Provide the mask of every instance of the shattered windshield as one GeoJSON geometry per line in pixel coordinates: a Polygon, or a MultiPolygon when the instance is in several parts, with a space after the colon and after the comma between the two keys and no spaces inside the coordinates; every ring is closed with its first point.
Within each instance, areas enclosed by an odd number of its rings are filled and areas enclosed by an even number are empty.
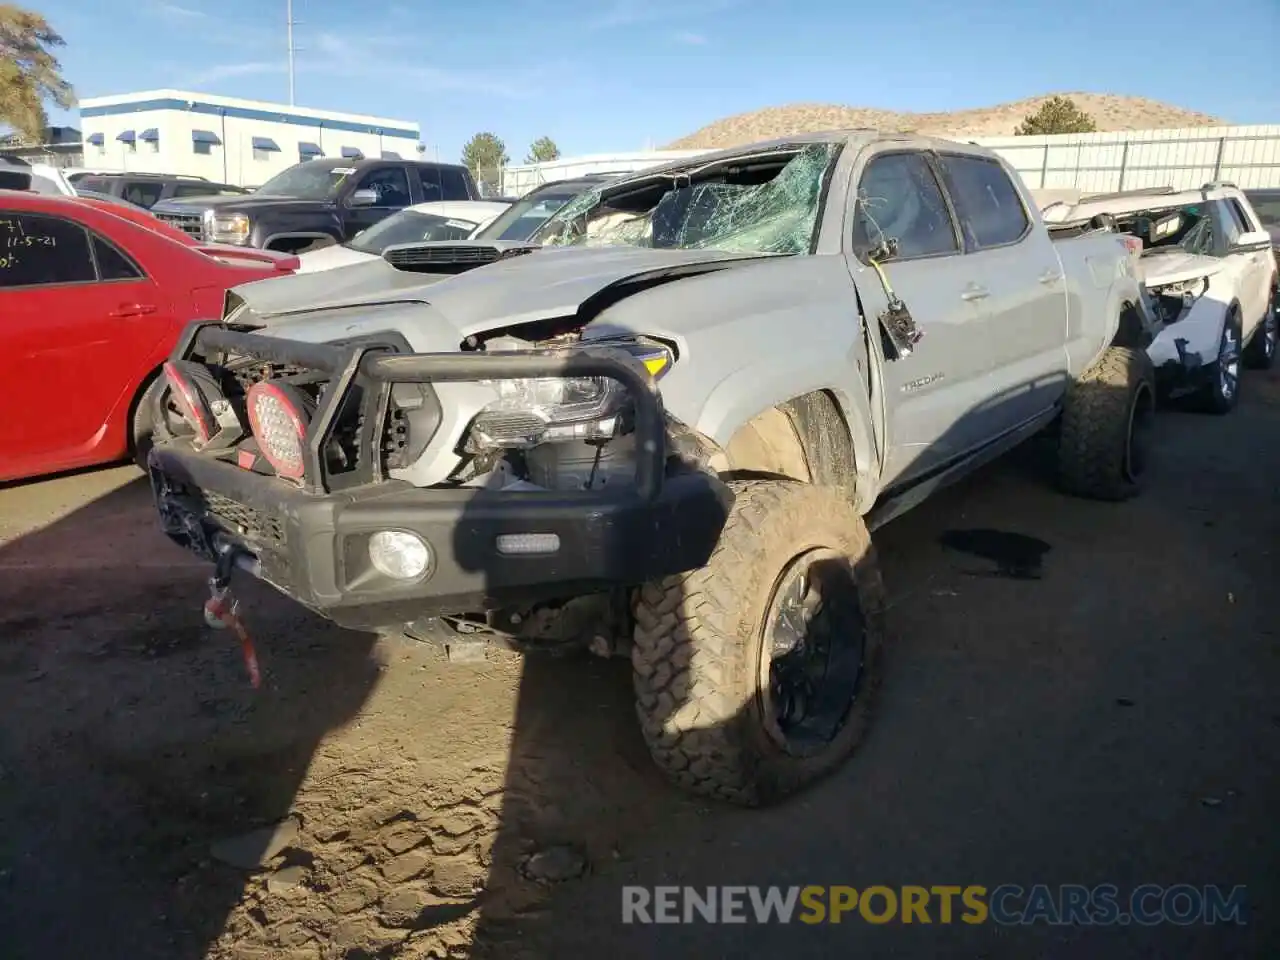
{"type": "Polygon", "coordinates": [[[671,173],[649,185],[636,180],[617,191],[609,183],[586,192],[560,209],[531,239],[545,246],[630,246],[669,249],[711,249],[740,253],[785,254],[808,253],[820,211],[823,186],[841,145],[834,143],[818,143],[799,148],[782,148],[769,154],[735,157],[710,166],[671,173]]]}
{"type": "Polygon", "coordinates": [[[1142,243],[1142,256],[1173,250],[1200,255],[1215,255],[1215,235],[1213,218],[1209,210],[1199,203],[1177,207],[1146,210],[1117,217],[1117,225],[1121,231],[1138,238],[1142,243]]]}

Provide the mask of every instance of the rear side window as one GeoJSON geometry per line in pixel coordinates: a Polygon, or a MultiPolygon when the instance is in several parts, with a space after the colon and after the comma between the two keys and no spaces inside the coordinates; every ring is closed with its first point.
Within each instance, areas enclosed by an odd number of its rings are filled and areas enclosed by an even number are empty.
{"type": "Polygon", "coordinates": [[[959,246],[940,186],[926,158],[918,153],[886,154],[871,160],[859,181],[854,229],[854,246],[862,254],[885,241],[897,241],[897,260],[958,252],[959,246]]]}
{"type": "Polygon", "coordinates": [[[141,207],[149,208],[159,201],[163,190],[163,183],[154,181],[128,181],[125,187],[123,198],[141,207]]]}
{"type": "Polygon", "coordinates": [[[79,189],[106,194],[113,194],[112,185],[112,181],[106,179],[89,176],[80,179],[75,182],[75,186],[79,189]]]}
{"type": "Polygon", "coordinates": [[[1030,221],[1016,189],[1010,178],[998,162],[986,158],[945,154],[940,157],[951,197],[968,247],[981,249],[1011,244],[1021,239],[1030,230],[1030,221]]]}
{"type": "Polygon", "coordinates": [[[142,276],[140,269],[117,248],[94,233],[92,239],[93,249],[97,264],[99,278],[103,281],[136,279],[142,276]]]}
{"type": "Polygon", "coordinates": [[[470,199],[470,193],[467,181],[462,172],[455,168],[442,168],[440,172],[441,182],[444,195],[442,199],[450,201],[470,199]]]}
{"type": "Polygon", "coordinates": [[[1250,218],[1237,199],[1229,198],[1227,203],[1235,218],[1239,224],[1241,233],[1252,232],[1255,228],[1250,218]]]}
{"type": "Polygon", "coordinates": [[[0,211],[0,288],[94,282],[96,277],[88,233],[79,224],[57,217],[0,211]]]}
{"type": "MultiPolygon", "coordinates": [[[[444,199],[441,178],[441,169],[432,167],[418,167],[418,173],[422,195],[422,202],[436,202],[444,199]]],[[[456,199],[467,199],[465,196],[456,199]]]]}

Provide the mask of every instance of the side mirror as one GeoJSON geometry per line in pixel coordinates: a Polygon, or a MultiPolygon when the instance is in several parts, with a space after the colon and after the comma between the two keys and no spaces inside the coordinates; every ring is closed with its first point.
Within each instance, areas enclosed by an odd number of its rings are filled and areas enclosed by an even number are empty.
{"type": "Polygon", "coordinates": [[[1266,231],[1249,231],[1239,235],[1232,245],[1233,251],[1242,252],[1255,251],[1270,248],[1272,244],[1271,235],[1266,231]]]}
{"type": "Polygon", "coordinates": [[[362,206],[372,206],[376,205],[379,199],[378,191],[371,189],[360,189],[353,192],[349,200],[349,205],[353,207],[362,206]]]}

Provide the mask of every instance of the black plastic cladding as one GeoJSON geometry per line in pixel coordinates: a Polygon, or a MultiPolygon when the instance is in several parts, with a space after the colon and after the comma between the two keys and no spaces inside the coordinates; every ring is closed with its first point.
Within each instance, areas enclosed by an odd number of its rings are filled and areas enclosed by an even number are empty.
{"type": "MultiPolygon", "coordinates": [[[[206,351],[232,352],[278,363],[295,364],[332,374],[333,379],[325,391],[308,432],[303,488],[312,493],[327,492],[321,458],[344,400],[357,377],[383,385],[364,400],[368,403],[377,395],[378,410],[366,409],[366,431],[372,423],[380,425],[386,413],[390,384],[397,382],[422,383],[553,377],[607,377],[623,384],[635,405],[635,429],[638,446],[635,476],[636,493],[644,500],[653,501],[660,495],[665,465],[664,419],[660,399],[641,363],[625,352],[602,347],[579,347],[570,352],[540,351],[428,354],[378,356],[385,348],[367,340],[343,344],[316,344],[224,329],[219,321],[195,321],[186,328],[173,354],[178,360],[207,355],[206,351]]],[[[383,479],[381,458],[375,455],[367,466],[371,475],[350,482],[372,482],[383,479]]]]}

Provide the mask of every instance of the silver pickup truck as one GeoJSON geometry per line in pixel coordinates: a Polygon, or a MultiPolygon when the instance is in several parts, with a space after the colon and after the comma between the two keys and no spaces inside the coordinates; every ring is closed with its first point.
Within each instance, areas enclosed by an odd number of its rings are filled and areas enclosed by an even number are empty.
{"type": "Polygon", "coordinates": [[[223,318],[191,323],[170,360],[156,416],[165,427],[148,460],[157,506],[167,535],[214,563],[214,591],[243,569],[342,626],[440,640],[452,650],[497,640],[524,650],[627,640],[642,730],[656,762],[683,787],[745,805],[771,803],[823,775],[848,756],[866,731],[884,628],[884,591],[869,531],[982,463],[1043,430],[1056,435],[1060,483],[1069,493],[1118,501],[1142,485],[1141,429],[1153,411],[1152,335],[1126,244],[1102,222],[1045,227],[1016,172],[987,149],[943,140],[860,131],[800,136],[701,156],[604,183],[564,207],[526,244],[428,244],[390,250],[379,261],[241,286],[229,292],[223,318]]]}

